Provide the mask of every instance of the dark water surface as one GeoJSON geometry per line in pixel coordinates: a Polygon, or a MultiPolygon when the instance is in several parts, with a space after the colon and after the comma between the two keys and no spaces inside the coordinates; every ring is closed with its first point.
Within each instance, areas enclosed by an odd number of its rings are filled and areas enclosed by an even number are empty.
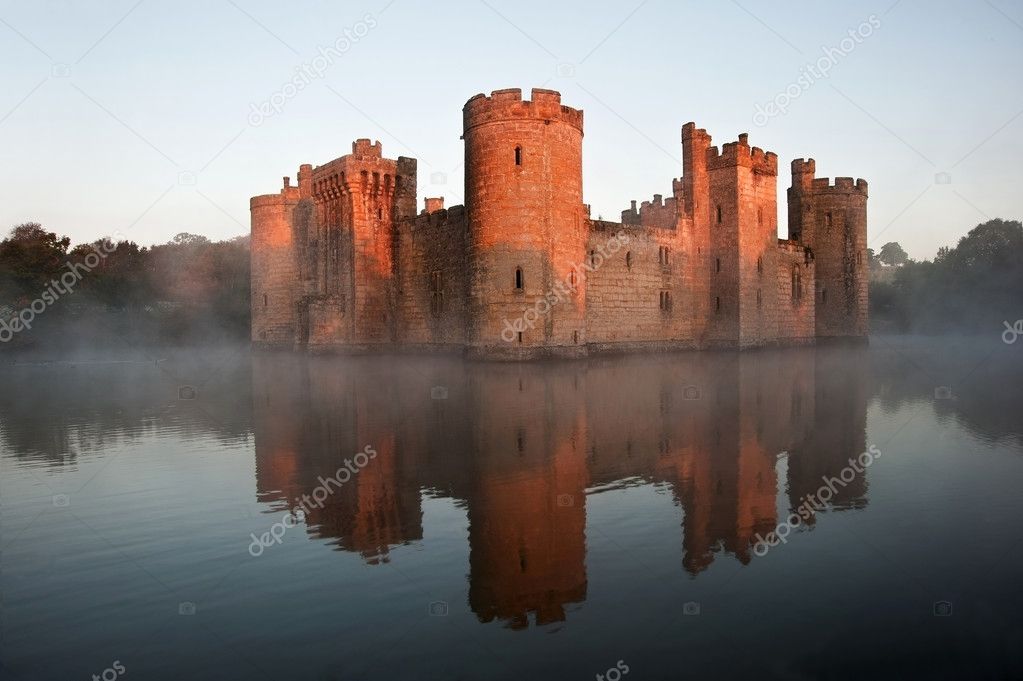
{"type": "Polygon", "coordinates": [[[158,364],[139,353],[105,361],[0,367],[2,678],[7,679],[393,679],[730,679],[1021,678],[1023,674],[1023,347],[993,340],[881,337],[869,346],[627,357],[526,365],[464,363],[453,359],[404,357],[334,358],[263,354],[230,348],[162,353],[158,364]],[[773,548],[758,540],[788,534],[773,548]]]}

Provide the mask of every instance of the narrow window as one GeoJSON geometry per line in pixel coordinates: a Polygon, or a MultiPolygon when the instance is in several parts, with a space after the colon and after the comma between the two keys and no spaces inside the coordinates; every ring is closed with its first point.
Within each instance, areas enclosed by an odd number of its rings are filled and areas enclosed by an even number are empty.
{"type": "Polygon", "coordinates": [[[825,221],[826,227],[831,228],[832,224],[832,213],[828,212],[825,217],[825,221]]]}
{"type": "Polygon", "coordinates": [[[570,285],[574,287],[576,284],[576,278],[574,270],[569,274],[569,279],[570,285]]]}
{"type": "Polygon", "coordinates": [[[823,288],[821,292],[821,298],[822,304],[827,302],[827,289],[823,288]]]}
{"type": "Polygon", "coordinates": [[[576,331],[573,331],[573,342],[578,345],[578,330],[574,330],[576,331]]]}
{"type": "Polygon", "coordinates": [[[591,267],[595,267],[595,251],[591,250],[589,256],[590,254],[590,261],[591,267]]]}
{"type": "Polygon", "coordinates": [[[758,273],[762,273],[763,271],[763,260],[762,256],[758,257],[757,264],[757,269],[758,273]]]}
{"type": "Polygon", "coordinates": [[[382,219],[382,208],[378,208],[378,219],[382,219]]]}
{"type": "Polygon", "coordinates": [[[431,311],[434,316],[439,316],[443,313],[444,307],[443,276],[441,270],[432,271],[430,284],[431,290],[431,311]]]}
{"type": "Polygon", "coordinates": [[[715,310],[716,312],[720,312],[721,308],[721,302],[720,297],[715,297],[715,310]]]}
{"type": "Polygon", "coordinates": [[[268,305],[268,301],[267,294],[264,293],[263,296],[264,307],[267,307],[268,305]]]}
{"type": "Polygon", "coordinates": [[[630,251],[626,253],[626,263],[627,269],[631,270],[632,262],[632,258],[631,251],[630,251]]]}
{"type": "Polygon", "coordinates": [[[722,221],[722,210],[721,205],[718,205],[716,209],[716,220],[719,225],[722,221]]]}
{"type": "Polygon", "coordinates": [[[523,334],[522,332],[518,332],[518,336],[517,339],[520,344],[523,342],[523,334]]]}
{"type": "Polygon", "coordinates": [[[521,166],[521,147],[517,146],[515,149],[515,166],[521,166]]]}
{"type": "Polygon", "coordinates": [[[669,247],[664,247],[663,249],[664,253],[664,257],[663,262],[664,266],[669,264],[669,257],[670,251],[669,247]]]}
{"type": "Polygon", "coordinates": [[[523,272],[521,267],[517,267],[515,271],[515,290],[523,290],[523,272]]]}
{"type": "Polygon", "coordinates": [[[762,307],[762,294],[760,289],[757,289],[756,299],[757,301],[757,307],[760,308],[762,307]]]}
{"type": "Polygon", "coordinates": [[[758,225],[762,225],[763,223],[762,208],[758,207],[757,214],[757,219],[758,225]]]}
{"type": "Polygon", "coordinates": [[[801,273],[798,266],[793,267],[791,278],[791,298],[794,304],[801,301],[803,291],[802,290],[801,273]]]}
{"type": "Polygon", "coordinates": [[[721,262],[720,258],[716,258],[716,271],[719,272],[721,271],[721,262]]]}

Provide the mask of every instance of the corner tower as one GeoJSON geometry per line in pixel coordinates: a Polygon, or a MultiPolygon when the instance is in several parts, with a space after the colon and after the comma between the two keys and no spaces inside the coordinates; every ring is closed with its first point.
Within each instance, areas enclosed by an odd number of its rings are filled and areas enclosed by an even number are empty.
{"type": "Polygon", "coordinates": [[[866,202],[869,194],[866,180],[846,177],[836,177],[833,184],[826,178],[815,178],[815,160],[796,159],[792,163],[792,185],[788,190],[788,208],[789,238],[800,241],[812,249],[815,261],[815,333],[818,338],[865,338],[868,334],[868,282],[866,202]]]}
{"type": "Polygon", "coordinates": [[[583,112],[561,104],[560,92],[533,88],[530,101],[523,101],[520,89],[507,89],[474,96],[464,105],[465,195],[469,229],[469,355],[518,358],[543,354],[574,355],[584,354],[586,280],[582,268],[586,255],[588,220],[582,200],[582,160],[583,112]]]}
{"type": "Polygon", "coordinates": [[[251,223],[251,295],[250,300],[251,322],[251,340],[256,346],[292,348],[300,337],[299,318],[297,302],[300,296],[299,267],[297,259],[297,236],[293,227],[293,213],[300,200],[299,188],[291,186],[289,177],[285,177],[281,193],[251,197],[250,201],[251,223]]]}

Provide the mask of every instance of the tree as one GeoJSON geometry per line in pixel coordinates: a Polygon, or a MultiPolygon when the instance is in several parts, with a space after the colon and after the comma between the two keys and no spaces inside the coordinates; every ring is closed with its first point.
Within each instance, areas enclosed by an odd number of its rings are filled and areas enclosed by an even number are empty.
{"type": "Polygon", "coordinates": [[[881,250],[878,258],[883,264],[891,266],[900,266],[904,264],[909,260],[908,255],[897,242],[889,242],[884,245],[881,250]]]}
{"type": "Polygon", "coordinates": [[[58,276],[65,263],[70,243],[70,237],[59,237],[54,233],[48,232],[38,223],[25,223],[16,226],[10,231],[9,236],[0,243],[0,296],[8,302],[18,298],[38,296],[49,283],[58,276]]]}
{"type": "Polygon", "coordinates": [[[1023,225],[1018,221],[1009,221],[994,219],[975,227],[965,236],[960,239],[956,247],[947,254],[947,259],[953,270],[960,272],[975,270],[986,272],[990,270],[1000,270],[1019,267],[1023,262],[1023,225]]]}
{"type": "MultiPolygon", "coordinates": [[[[995,219],[976,226],[953,247],[940,247],[933,262],[908,262],[897,268],[891,290],[871,284],[871,313],[893,320],[901,330],[929,332],[944,331],[964,331],[973,332],[1001,328],[1005,321],[1019,319],[1020,292],[1023,288],[1023,226],[1020,222],[995,219]]],[[[888,265],[900,262],[898,244],[891,243],[882,248],[882,261],[888,250],[888,265]]]]}

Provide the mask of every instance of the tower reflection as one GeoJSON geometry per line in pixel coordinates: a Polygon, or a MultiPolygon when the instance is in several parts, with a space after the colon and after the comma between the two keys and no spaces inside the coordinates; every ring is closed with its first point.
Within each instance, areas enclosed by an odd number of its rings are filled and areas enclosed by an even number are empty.
{"type": "MultiPolygon", "coordinates": [[[[337,485],[306,517],[309,532],[373,563],[389,560],[393,547],[423,539],[423,492],[451,498],[468,511],[469,571],[468,604],[481,622],[500,621],[515,629],[565,620],[567,605],[586,600],[586,496],[634,479],[667,487],[681,510],[682,568],[695,577],[725,553],[749,564],[758,535],[766,535],[828,476],[835,476],[866,447],[867,358],[864,349],[844,347],[733,353],[619,358],[531,365],[473,364],[450,359],[297,357],[290,355],[258,355],[253,358],[253,394],[258,498],[281,508],[295,508],[349,457],[369,444],[379,455],[343,485],[337,485]]],[[[859,473],[833,497],[834,508],[856,508],[867,504],[865,473],[859,473]]]]}

